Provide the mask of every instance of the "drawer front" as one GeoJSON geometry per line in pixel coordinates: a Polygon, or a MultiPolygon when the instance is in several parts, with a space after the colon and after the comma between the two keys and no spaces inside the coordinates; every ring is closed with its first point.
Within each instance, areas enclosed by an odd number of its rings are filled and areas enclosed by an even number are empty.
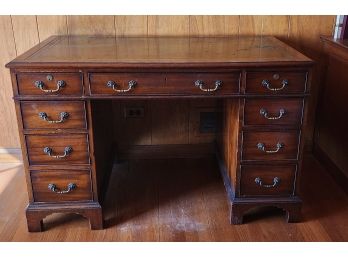
{"type": "Polygon", "coordinates": [[[239,94],[239,89],[240,73],[174,73],[172,74],[167,74],[166,89],[169,92],[175,94],[181,94],[208,95],[212,94],[216,95],[225,94],[239,94]]]}
{"type": "Polygon", "coordinates": [[[246,79],[246,93],[255,94],[285,94],[304,93],[306,88],[307,76],[307,72],[279,72],[275,71],[273,72],[247,72],[246,79]]]}
{"type": "Polygon", "coordinates": [[[48,101],[40,102],[26,101],[21,103],[21,111],[23,119],[23,125],[25,129],[87,129],[85,105],[84,102],[74,102],[54,101],[46,102],[48,101]]]}
{"type": "Polygon", "coordinates": [[[240,192],[240,196],[248,196],[252,197],[257,196],[288,196],[293,195],[295,186],[294,187],[296,170],[296,165],[279,165],[275,166],[267,165],[242,165],[241,169],[240,192]]]}
{"type": "Polygon", "coordinates": [[[82,95],[83,90],[82,75],[81,73],[17,73],[17,79],[19,94],[24,95],[40,95],[55,96],[78,95],[82,95]]]}
{"type": "Polygon", "coordinates": [[[245,160],[294,160],[298,158],[299,138],[299,132],[280,132],[276,131],[258,132],[251,132],[243,132],[243,142],[242,159],[245,160]]]}
{"type": "Polygon", "coordinates": [[[34,199],[34,201],[39,202],[51,202],[74,201],[85,201],[92,200],[91,176],[89,170],[51,170],[39,171],[35,170],[30,172],[34,199]]]}
{"type": "Polygon", "coordinates": [[[251,99],[245,101],[245,106],[244,110],[245,114],[244,119],[244,124],[247,125],[299,125],[302,123],[303,107],[303,99],[251,99]]]}
{"type": "Polygon", "coordinates": [[[88,140],[87,135],[61,135],[26,135],[26,140],[29,162],[32,165],[49,164],[47,165],[56,164],[56,165],[63,164],[67,165],[72,164],[89,164],[89,159],[88,140]]]}
{"type": "Polygon", "coordinates": [[[90,73],[89,76],[90,90],[92,95],[130,95],[153,94],[158,94],[164,92],[165,76],[159,73],[90,73]]]}

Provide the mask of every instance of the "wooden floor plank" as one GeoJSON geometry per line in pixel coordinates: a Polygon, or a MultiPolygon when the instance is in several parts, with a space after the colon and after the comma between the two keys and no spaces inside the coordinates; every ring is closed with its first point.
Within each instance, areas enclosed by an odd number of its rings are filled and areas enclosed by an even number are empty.
{"type": "Polygon", "coordinates": [[[214,170],[210,164],[199,159],[193,161],[189,159],[179,159],[174,162],[168,160],[165,166],[166,170],[161,173],[159,181],[160,185],[159,190],[159,211],[160,233],[160,241],[210,241],[211,237],[211,232],[209,228],[209,213],[203,208],[204,204],[202,195],[205,187],[210,183],[208,175],[214,170]]]}
{"type": "Polygon", "coordinates": [[[88,220],[76,214],[53,214],[44,219],[45,232],[39,233],[28,233],[24,212],[27,202],[26,186],[23,167],[15,164],[0,164],[0,241],[348,241],[348,196],[334,182],[322,166],[311,155],[305,157],[303,169],[302,189],[303,206],[301,223],[289,224],[285,222],[284,211],[273,208],[265,208],[257,211],[251,211],[245,218],[245,224],[233,226],[229,224],[229,205],[215,159],[133,160],[129,162],[124,161],[115,165],[112,173],[104,207],[104,217],[106,229],[98,231],[90,231],[88,220]]]}

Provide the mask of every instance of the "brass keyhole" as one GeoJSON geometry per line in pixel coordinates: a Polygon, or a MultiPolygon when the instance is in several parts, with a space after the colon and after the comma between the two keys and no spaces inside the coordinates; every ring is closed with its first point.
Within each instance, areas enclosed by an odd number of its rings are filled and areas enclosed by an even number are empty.
{"type": "Polygon", "coordinates": [[[53,76],[49,74],[49,75],[46,76],[46,78],[48,81],[52,81],[53,80],[53,76]]]}
{"type": "Polygon", "coordinates": [[[274,74],[273,77],[274,80],[278,80],[280,78],[279,74],[274,74]]]}

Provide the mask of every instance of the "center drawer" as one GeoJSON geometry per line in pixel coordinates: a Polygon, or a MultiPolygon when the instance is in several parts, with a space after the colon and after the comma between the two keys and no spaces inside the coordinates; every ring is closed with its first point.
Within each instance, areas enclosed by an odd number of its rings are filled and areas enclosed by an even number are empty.
{"type": "Polygon", "coordinates": [[[30,165],[46,165],[56,164],[60,165],[81,164],[89,164],[89,160],[88,139],[87,135],[83,134],[69,135],[61,135],[27,135],[25,136],[27,147],[29,161],[30,165]]]}
{"type": "Polygon", "coordinates": [[[162,73],[89,73],[89,82],[91,95],[130,95],[153,94],[164,93],[165,77],[162,73]]]}
{"type": "Polygon", "coordinates": [[[295,131],[284,132],[278,131],[248,131],[243,133],[243,140],[242,159],[245,160],[295,160],[298,158],[299,144],[299,132],[295,131]]]}
{"type": "Polygon", "coordinates": [[[89,76],[90,89],[91,95],[121,95],[154,95],[158,94],[163,95],[219,95],[238,94],[240,86],[240,72],[226,72],[222,73],[216,72],[201,73],[191,72],[183,72],[181,73],[90,73],[89,76]]]}
{"type": "Polygon", "coordinates": [[[71,101],[67,102],[63,101],[23,101],[20,103],[21,107],[21,111],[23,119],[23,123],[24,129],[83,129],[87,128],[85,106],[84,102],[77,102],[71,101]]]}
{"type": "Polygon", "coordinates": [[[92,200],[92,195],[91,176],[89,170],[34,170],[30,172],[34,199],[34,201],[39,202],[50,202],[73,201],[85,201],[92,200]]]}
{"type": "Polygon", "coordinates": [[[240,72],[234,72],[224,73],[214,72],[216,73],[211,72],[211,73],[167,73],[166,87],[167,91],[171,92],[175,94],[186,94],[203,95],[212,94],[216,95],[225,94],[223,95],[232,94],[238,94],[240,85],[240,72]]]}

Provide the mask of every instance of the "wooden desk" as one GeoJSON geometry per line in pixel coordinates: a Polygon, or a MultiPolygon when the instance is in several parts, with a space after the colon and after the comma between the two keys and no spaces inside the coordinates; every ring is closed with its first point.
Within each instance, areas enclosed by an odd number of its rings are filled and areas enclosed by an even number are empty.
{"type": "Polygon", "coordinates": [[[54,36],[41,43],[6,65],[11,70],[12,80],[29,195],[29,204],[26,211],[29,231],[41,231],[43,217],[55,212],[75,212],[89,218],[92,229],[103,229],[101,201],[113,161],[112,127],[109,120],[110,102],[123,99],[219,98],[223,105],[222,131],[216,139],[216,154],[231,204],[231,223],[241,225],[243,214],[249,209],[259,206],[276,206],[287,211],[288,221],[298,221],[301,202],[298,191],[303,144],[301,134],[306,112],[306,98],[309,93],[311,60],[273,37],[188,38],[184,37],[123,38],[87,36],[54,36]]]}

